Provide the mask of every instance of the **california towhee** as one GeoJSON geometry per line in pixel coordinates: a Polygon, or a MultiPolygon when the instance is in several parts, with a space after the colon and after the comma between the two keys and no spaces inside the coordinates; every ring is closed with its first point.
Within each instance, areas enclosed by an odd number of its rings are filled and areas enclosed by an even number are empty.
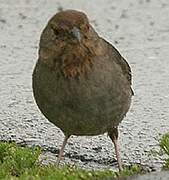
{"type": "Polygon", "coordinates": [[[114,145],[119,168],[121,171],[122,167],[117,140],[118,138],[118,126],[126,114],[129,109],[133,92],[131,88],[131,70],[127,62],[113,46],[100,37],[98,35],[90,24],[86,15],[81,12],[73,10],[67,10],[55,14],[49,21],[42,33],[40,41],[39,53],[39,57],[33,73],[33,90],[35,99],[38,106],[47,119],[61,129],[65,135],[65,138],[57,160],[58,165],[61,158],[68,139],[71,135],[98,135],[107,132],[114,145]]]}

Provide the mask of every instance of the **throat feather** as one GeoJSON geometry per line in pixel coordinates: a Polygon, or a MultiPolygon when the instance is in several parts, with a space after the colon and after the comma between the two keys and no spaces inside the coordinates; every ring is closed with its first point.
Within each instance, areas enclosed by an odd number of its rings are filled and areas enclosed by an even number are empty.
{"type": "Polygon", "coordinates": [[[94,55],[88,48],[83,47],[79,47],[74,49],[68,51],[68,52],[63,53],[61,61],[62,62],[61,67],[63,73],[66,78],[79,78],[81,76],[87,75],[87,72],[91,69],[93,65],[94,55]]]}

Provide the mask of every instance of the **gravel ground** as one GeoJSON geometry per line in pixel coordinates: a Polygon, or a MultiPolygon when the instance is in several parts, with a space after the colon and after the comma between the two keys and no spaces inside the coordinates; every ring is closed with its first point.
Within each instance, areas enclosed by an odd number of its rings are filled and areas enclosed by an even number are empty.
{"type": "MultiPolygon", "coordinates": [[[[31,84],[31,76],[37,57],[39,38],[42,30],[51,16],[62,9],[78,9],[84,11],[89,17],[91,22],[99,34],[117,47],[130,64],[133,72],[133,88],[135,92],[131,109],[123,121],[120,126],[120,134],[121,152],[122,158],[125,164],[138,163],[157,169],[161,166],[162,160],[152,155],[151,150],[158,149],[158,143],[156,139],[161,134],[169,131],[169,75],[168,71],[169,67],[169,25],[168,21],[169,17],[169,0],[140,0],[136,1],[130,0],[94,0],[90,1],[80,0],[76,1],[70,0],[41,0],[37,1],[31,0],[0,0],[0,84],[0,140],[14,140],[20,143],[29,145],[38,144],[49,150],[43,155],[47,158],[46,162],[55,162],[58,149],[62,143],[63,135],[61,131],[53,125],[47,121],[39,111],[33,99],[31,84]]],[[[114,148],[106,134],[95,137],[77,137],[73,136],[70,139],[65,151],[65,159],[62,163],[74,163],[80,167],[100,169],[101,168],[113,168],[116,163],[114,159],[114,148]]]]}
{"type": "Polygon", "coordinates": [[[169,179],[169,175],[168,171],[161,171],[163,172],[158,172],[148,173],[144,175],[136,175],[132,177],[121,178],[118,180],[167,180],[169,179]]]}

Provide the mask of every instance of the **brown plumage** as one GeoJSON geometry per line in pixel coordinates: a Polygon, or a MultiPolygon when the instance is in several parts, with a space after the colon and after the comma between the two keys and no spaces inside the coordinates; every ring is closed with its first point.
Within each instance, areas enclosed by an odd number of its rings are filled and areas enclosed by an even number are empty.
{"type": "Polygon", "coordinates": [[[113,46],[100,37],[97,34],[89,23],[87,16],[81,12],[73,10],[66,10],[58,13],[52,17],[43,31],[40,40],[39,57],[33,73],[33,91],[36,102],[41,111],[46,117],[50,121],[62,130],[65,135],[65,139],[62,146],[58,159],[58,164],[61,157],[68,138],[72,135],[98,135],[107,132],[114,144],[119,167],[120,170],[122,168],[117,141],[118,135],[118,126],[126,114],[129,109],[133,92],[131,88],[131,71],[127,62],[113,46]]]}

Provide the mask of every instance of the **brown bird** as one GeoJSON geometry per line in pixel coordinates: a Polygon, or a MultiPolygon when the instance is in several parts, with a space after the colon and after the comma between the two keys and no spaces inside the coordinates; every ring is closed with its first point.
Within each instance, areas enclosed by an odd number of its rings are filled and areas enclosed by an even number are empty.
{"type": "Polygon", "coordinates": [[[108,135],[114,144],[119,170],[122,169],[121,159],[120,159],[118,143],[118,126],[126,114],[129,109],[133,92],[131,88],[131,70],[127,62],[113,46],[100,37],[89,23],[87,16],[82,12],[74,10],[66,10],[56,14],[51,18],[43,31],[40,39],[39,56],[33,74],[33,90],[35,99],[38,106],[47,119],[62,130],[65,136],[58,158],[57,163],[59,164],[61,158],[68,139],[71,135],[84,136],[92,136],[102,134],[108,131],[108,135]]]}

